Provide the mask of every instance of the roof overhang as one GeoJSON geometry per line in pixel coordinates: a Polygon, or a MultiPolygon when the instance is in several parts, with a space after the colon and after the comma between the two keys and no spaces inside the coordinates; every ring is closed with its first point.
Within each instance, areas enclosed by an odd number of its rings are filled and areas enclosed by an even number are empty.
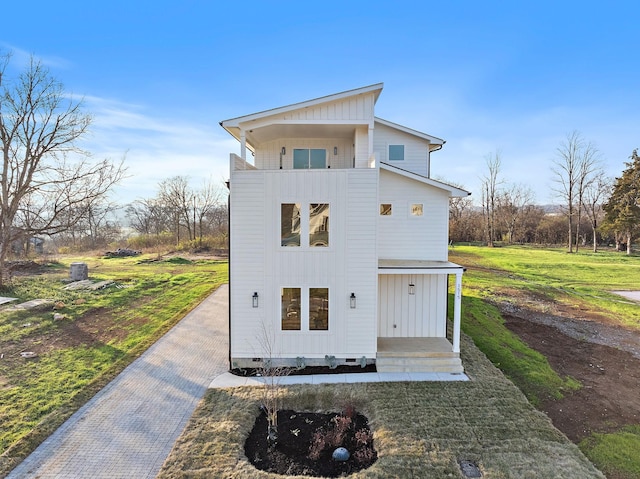
{"type": "Polygon", "coordinates": [[[280,107],[222,121],[220,125],[235,138],[240,141],[242,132],[244,132],[248,148],[254,150],[255,145],[281,137],[294,138],[316,137],[349,138],[353,136],[356,126],[366,124],[366,121],[343,120],[343,121],[315,119],[311,120],[288,120],[283,118],[287,113],[328,103],[359,95],[374,94],[374,103],[376,102],[383,88],[383,82],[367,86],[280,107]]]}
{"type": "Polygon", "coordinates": [[[438,181],[432,179],[397,167],[384,162],[380,162],[380,169],[386,171],[399,175],[448,192],[450,197],[466,197],[472,194],[471,193],[460,188],[438,181]]]}
{"type": "Polygon", "coordinates": [[[423,139],[428,141],[430,145],[429,147],[429,151],[435,151],[441,149],[446,142],[446,141],[437,137],[400,125],[378,117],[375,117],[375,122],[383,125],[397,130],[423,139]]]}
{"type": "Polygon", "coordinates": [[[408,260],[378,259],[378,274],[420,274],[424,275],[431,274],[462,274],[464,271],[464,267],[454,263],[447,261],[408,260]]]}

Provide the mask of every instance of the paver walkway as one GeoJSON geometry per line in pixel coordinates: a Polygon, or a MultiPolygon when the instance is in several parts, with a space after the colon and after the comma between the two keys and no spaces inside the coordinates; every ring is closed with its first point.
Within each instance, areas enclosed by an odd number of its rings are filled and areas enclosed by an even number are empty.
{"type": "Polygon", "coordinates": [[[77,412],[6,477],[11,479],[26,478],[59,479],[88,478],[131,479],[154,478],[207,388],[214,378],[228,369],[228,285],[223,285],[196,308],[77,412]]]}

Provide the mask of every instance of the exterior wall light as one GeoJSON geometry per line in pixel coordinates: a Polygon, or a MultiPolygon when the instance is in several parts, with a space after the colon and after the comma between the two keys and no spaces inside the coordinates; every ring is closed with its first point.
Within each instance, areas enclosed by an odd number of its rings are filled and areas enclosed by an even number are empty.
{"type": "Polygon", "coordinates": [[[415,293],[415,286],[413,282],[412,281],[409,285],[409,293],[410,295],[414,295],[415,293]]]}
{"type": "Polygon", "coordinates": [[[284,155],[282,156],[286,155],[286,148],[283,146],[281,149],[281,155],[284,155]]]}
{"type": "Polygon", "coordinates": [[[352,292],[349,299],[350,299],[350,307],[351,309],[355,309],[356,307],[356,298],[355,293],[352,292]]]}
{"type": "Polygon", "coordinates": [[[258,301],[259,297],[257,292],[254,292],[252,298],[252,304],[253,308],[258,308],[258,301]]]}
{"type": "Polygon", "coordinates": [[[337,146],[334,146],[333,152],[335,156],[336,155],[338,154],[338,150],[337,146]]]}

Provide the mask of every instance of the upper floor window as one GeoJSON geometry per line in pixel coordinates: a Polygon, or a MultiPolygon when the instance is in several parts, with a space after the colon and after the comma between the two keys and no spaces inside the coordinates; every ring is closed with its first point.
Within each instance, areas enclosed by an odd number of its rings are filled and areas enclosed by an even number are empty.
{"type": "Polygon", "coordinates": [[[300,246],[301,225],[300,222],[300,204],[292,204],[286,203],[281,205],[281,246],[300,246]]]}
{"type": "Polygon", "coordinates": [[[404,160],[404,145],[389,145],[389,158],[388,156],[389,161],[400,161],[404,160]]]}
{"type": "Polygon", "coordinates": [[[390,216],[392,213],[392,204],[380,204],[380,215],[383,216],[390,216]]]}
{"type": "Polygon", "coordinates": [[[293,169],[319,169],[326,168],[326,149],[293,149],[293,169]]]}
{"type": "Polygon", "coordinates": [[[412,203],[410,212],[412,216],[422,216],[423,214],[423,204],[413,204],[412,203]]]}
{"type": "Polygon", "coordinates": [[[329,204],[309,204],[309,245],[324,247],[329,246],[329,204]]]}

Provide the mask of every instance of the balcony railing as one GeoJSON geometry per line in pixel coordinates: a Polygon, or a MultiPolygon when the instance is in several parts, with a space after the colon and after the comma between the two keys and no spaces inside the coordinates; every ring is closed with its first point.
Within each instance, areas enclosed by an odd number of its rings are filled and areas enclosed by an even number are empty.
{"type": "MultiPolygon", "coordinates": [[[[258,168],[254,165],[244,160],[239,156],[231,152],[230,157],[230,171],[245,170],[277,170],[284,169],[289,170],[293,168],[274,167],[258,168]]],[[[363,161],[359,161],[356,159],[356,164],[355,168],[366,168],[371,169],[375,168],[378,163],[376,153],[367,160],[363,161]]],[[[327,169],[352,169],[355,167],[338,167],[329,165],[327,169]]]]}

